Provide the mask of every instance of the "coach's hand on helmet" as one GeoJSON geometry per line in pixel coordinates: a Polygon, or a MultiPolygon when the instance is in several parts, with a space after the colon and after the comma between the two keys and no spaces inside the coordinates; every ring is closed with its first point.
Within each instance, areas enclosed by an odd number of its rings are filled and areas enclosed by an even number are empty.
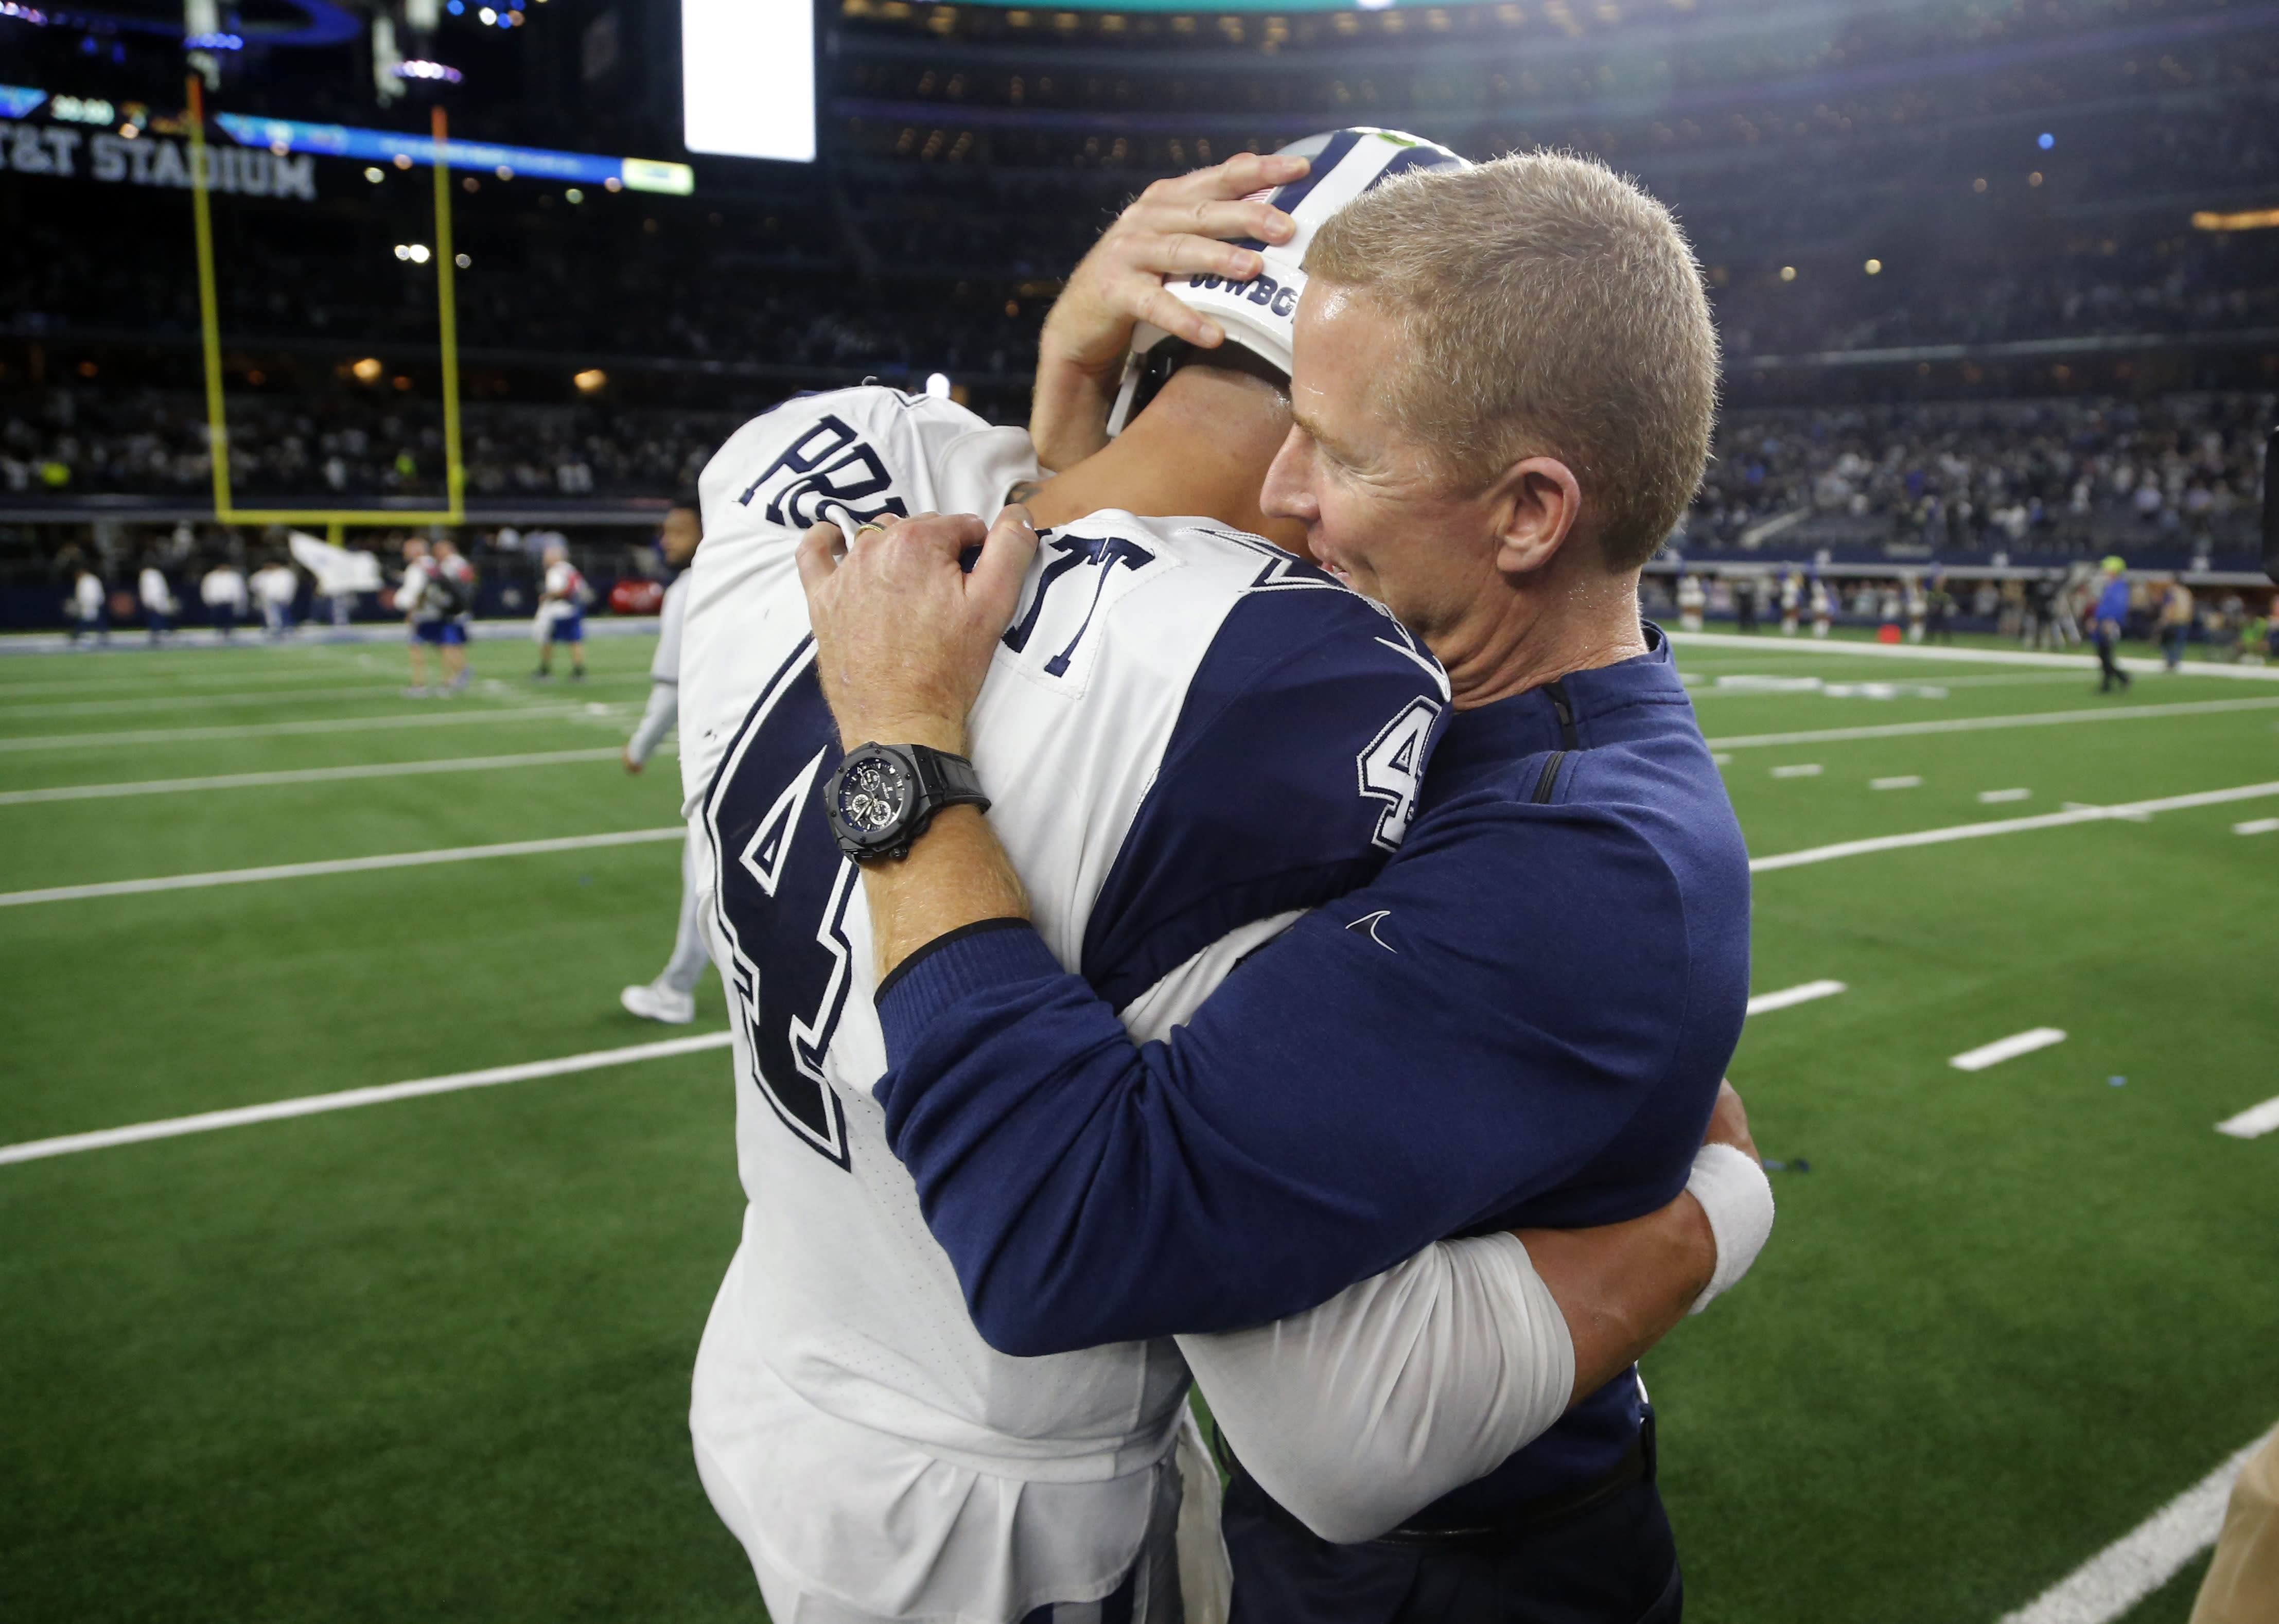
{"type": "Polygon", "coordinates": [[[1166,277],[1204,272],[1242,281],[1262,273],[1262,257],[1226,239],[1286,242],[1294,228],[1289,216],[1251,195],[1301,178],[1309,169],[1305,157],[1243,154],[1217,165],[1151,184],[1119,217],[1073,272],[1043,326],[1031,429],[1040,462],[1048,468],[1064,469],[1105,443],[1108,410],[1136,324],[1144,320],[1201,348],[1215,348],[1224,337],[1217,325],[1187,309],[1163,288],[1166,277]]]}
{"type": "Polygon", "coordinates": [[[835,524],[820,524],[808,532],[798,548],[797,562],[817,642],[818,677],[846,747],[875,740],[965,753],[965,721],[988,670],[999,639],[1010,621],[1038,540],[1026,508],[1013,505],[988,526],[976,517],[928,514],[864,524],[848,539],[835,524]],[[980,552],[970,572],[962,567],[962,555],[978,546],[980,552]]]}

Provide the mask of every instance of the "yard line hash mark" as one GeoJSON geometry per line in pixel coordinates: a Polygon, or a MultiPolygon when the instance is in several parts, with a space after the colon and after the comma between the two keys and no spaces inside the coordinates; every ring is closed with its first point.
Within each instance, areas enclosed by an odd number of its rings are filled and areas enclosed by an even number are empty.
{"type": "Polygon", "coordinates": [[[201,873],[73,885],[0,893],[0,908],[411,867],[491,858],[539,854],[687,839],[685,825],[666,828],[556,838],[201,873]]]}
{"type": "Polygon", "coordinates": [[[1920,775],[1902,775],[1870,779],[1870,786],[1872,790],[1883,791],[1916,787],[1922,786],[1923,780],[1920,775]]]}
{"type": "Polygon", "coordinates": [[[2279,795],[2279,781],[2108,807],[2091,807],[2017,818],[1957,825],[1834,844],[1750,860],[1751,872],[1763,872],[1875,853],[2099,821],[2138,821],[2153,814],[2279,795]]]}
{"type": "Polygon", "coordinates": [[[1792,778],[1820,776],[1823,770],[1822,765],[1815,763],[1777,766],[1771,770],[1771,776],[1776,778],[1792,778]]]}
{"type": "Polygon", "coordinates": [[[2068,1035],[2059,1028],[2041,1027],[2012,1035],[1952,1057],[1948,1064],[1956,1069],[1975,1072],[2020,1056],[2064,1041],[2068,1035]]]}
{"type": "Polygon", "coordinates": [[[0,806],[249,787],[549,765],[618,759],[620,747],[607,747],[560,751],[277,770],[196,778],[58,786],[0,793],[0,806]]]}
{"type": "Polygon", "coordinates": [[[1980,717],[1943,719],[1714,739],[1707,741],[1713,749],[1724,750],[2029,727],[2178,716],[2221,714],[2279,708],[2279,696],[2250,698],[1980,717]]]}
{"type": "Polygon", "coordinates": [[[2242,1449],[2201,1480],[2026,1606],[2005,1615],[1999,1624],[2111,1624],[2175,1575],[2193,1558],[2214,1544],[2221,1528],[2227,1499],[2246,1461],[2265,1441],[2259,1439],[2242,1449]]]}
{"type": "Polygon", "coordinates": [[[1822,979],[1752,997],[1746,1003],[1746,1015],[1753,1016],[1844,992],[1848,989],[1845,983],[1831,979],[1822,979]]]}
{"type": "Polygon", "coordinates": [[[2023,801],[2030,798],[2032,792],[2026,788],[2011,788],[1980,792],[1976,798],[1982,804],[1993,804],[2023,801]]]}
{"type": "Polygon", "coordinates": [[[733,1033],[723,1030],[583,1054],[299,1098],[0,1146],[0,1165],[437,1094],[601,1069],[728,1046],[733,1033]]]}
{"type": "Polygon", "coordinates": [[[2279,1129],[2279,1098],[2274,1098],[2241,1113],[2217,1124],[2217,1130],[2229,1136],[2243,1139],[2257,1138],[2279,1129]]]}
{"type": "Polygon", "coordinates": [[[2232,825],[2232,832],[2237,835],[2252,835],[2274,832],[2279,832],[2279,817],[2268,817],[2244,821],[2232,825]]]}

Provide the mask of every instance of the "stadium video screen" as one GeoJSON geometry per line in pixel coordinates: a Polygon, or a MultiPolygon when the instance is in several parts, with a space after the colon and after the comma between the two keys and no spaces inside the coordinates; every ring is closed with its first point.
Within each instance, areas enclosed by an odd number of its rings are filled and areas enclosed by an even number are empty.
{"type": "Polygon", "coordinates": [[[812,0],[682,0],[684,142],[691,153],[811,163],[817,153],[812,0]]]}

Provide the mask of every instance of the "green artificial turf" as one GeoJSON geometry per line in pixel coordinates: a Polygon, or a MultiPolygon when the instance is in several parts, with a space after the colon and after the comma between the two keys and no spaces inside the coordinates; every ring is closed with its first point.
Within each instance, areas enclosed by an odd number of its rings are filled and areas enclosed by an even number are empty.
{"type": "MultiPolygon", "coordinates": [[[[1756,877],[1755,989],[1836,978],[1848,992],[1752,1018],[1734,1065],[1783,1212],[1753,1278],[1647,1359],[1692,1619],[1713,1624],[1987,1624],[2033,1598],[2279,1417],[2279,1138],[2229,1139],[2213,1124],[2274,1094],[2270,952],[2279,834],[2235,835],[2234,823],[2279,815],[2279,796],[1784,868],[1756,877]],[[1948,1056],[2037,1025],[2067,1041],[1973,1074],[1948,1056]]],[[[711,1052],[0,1168],[0,1618],[77,1620],[762,1619],[749,1571],[695,1483],[684,1421],[694,1346],[739,1221],[727,1061],[711,1052]]],[[[633,1045],[671,1034],[622,1013],[616,991],[662,966],[674,928],[679,852],[673,842],[0,908],[0,1145],[224,1107],[633,1045]]],[[[0,659],[0,892],[671,825],[679,816],[675,762],[631,778],[611,760],[9,804],[9,793],[132,781],[616,748],[642,700],[647,639],[603,639],[587,685],[529,683],[526,645],[478,643],[476,688],[454,701],[404,701],[400,650],[327,644],[0,659]]],[[[2154,674],[2106,699],[2087,670],[1906,659],[1773,638],[1680,649],[1753,853],[1760,858],[1855,839],[2279,781],[2279,682],[2154,674]],[[1874,738],[1749,742],[1767,735],[2215,701],[2223,711],[1874,738]],[[1815,677],[1838,690],[1764,692],[1765,677],[1815,677]]],[[[2132,1624],[2182,1624],[2204,1559],[2137,1607],[2132,1624]]],[[[724,1023],[719,988],[707,978],[695,1032],[724,1023]]]]}

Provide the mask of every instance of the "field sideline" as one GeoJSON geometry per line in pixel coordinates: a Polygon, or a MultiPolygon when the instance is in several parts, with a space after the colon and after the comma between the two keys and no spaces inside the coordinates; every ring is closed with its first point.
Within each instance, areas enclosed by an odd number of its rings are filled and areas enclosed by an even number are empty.
{"type": "MultiPolygon", "coordinates": [[[[531,683],[528,645],[479,641],[476,687],[457,701],[406,701],[395,647],[322,642],[0,658],[0,1615],[72,1620],[760,1620],[756,1589],[694,1480],[685,1428],[688,1365],[739,1222],[725,1059],[702,1043],[608,1058],[725,1026],[718,984],[708,977],[694,1028],[664,1030],[620,1011],[618,987],[655,975],[671,946],[678,880],[676,760],[630,778],[614,758],[646,692],[647,637],[597,639],[587,682],[531,683]],[[357,1092],[380,1093],[145,1136],[120,1130],[357,1092]]],[[[2182,1624],[2205,1554],[2145,1597],[2060,1585],[2279,1420],[2279,1126],[2268,963],[2279,839],[2279,668],[2190,668],[2105,697],[2079,660],[1712,634],[1679,649],[1756,860],[1755,1013],[1734,1063],[1783,1212],[1755,1276],[1647,1360],[1694,1624],[1992,1624],[2045,1597],[2034,1624],[2182,1624]]]]}

